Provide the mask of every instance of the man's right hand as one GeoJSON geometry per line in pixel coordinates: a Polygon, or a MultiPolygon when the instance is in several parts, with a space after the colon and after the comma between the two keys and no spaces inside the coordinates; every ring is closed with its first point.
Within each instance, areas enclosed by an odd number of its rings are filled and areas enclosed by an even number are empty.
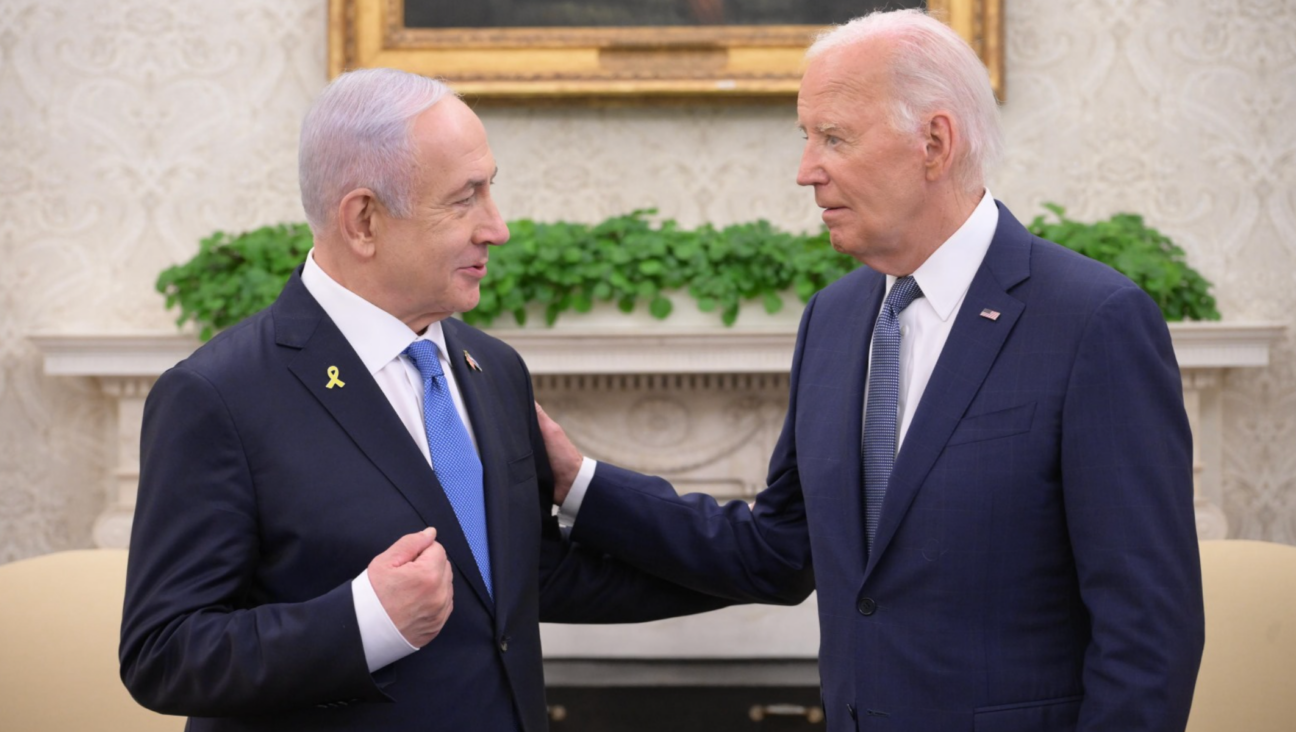
{"type": "Polygon", "coordinates": [[[535,406],[539,425],[554,477],[554,502],[560,506],[565,500],[583,463],[583,457],[560,426],[550,418],[541,406],[536,402],[535,406]]]}
{"type": "Polygon", "coordinates": [[[435,638],[447,621],[453,607],[453,573],[444,549],[436,540],[436,528],[429,527],[421,532],[403,536],[388,549],[373,559],[368,568],[368,577],[376,595],[395,626],[412,646],[421,648],[435,638]]]}

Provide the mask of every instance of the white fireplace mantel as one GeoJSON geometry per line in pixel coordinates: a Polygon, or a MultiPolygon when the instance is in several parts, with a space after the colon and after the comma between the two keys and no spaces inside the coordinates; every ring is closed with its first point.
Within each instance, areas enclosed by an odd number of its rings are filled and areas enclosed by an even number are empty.
{"type": "MultiPolygon", "coordinates": [[[[490,331],[516,347],[537,377],[591,375],[598,378],[614,375],[774,375],[788,372],[795,341],[795,318],[780,322],[747,324],[733,330],[714,327],[669,327],[663,322],[585,327],[562,323],[555,329],[498,328],[490,331]]],[[[109,501],[94,528],[94,543],[104,547],[127,546],[139,478],[139,437],[145,399],[157,376],[190,354],[199,344],[191,334],[38,334],[31,338],[43,354],[46,374],[94,378],[116,407],[114,430],[103,438],[116,455],[109,479],[109,501]]],[[[768,658],[813,658],[818,649],[814,598],[797,608],[738,607],[701,616],[648,623],[634,629],[545,626],[544,639],[547,657],[722,658],[755,654],[768,658]]],[[[1228,525],[1222,510],[1222,384],[1225,370],[1268,366],[1271,347],[1287,326],[1275,323],[1179,323],[1169,326],[1183,377],[1185,403],[1193,430],[1196,504],[1199,537],[1226,538],[1228,525]]]]}
{"type": "MultiPolygon", "coordinates": [[[[795,319],[787,318],[773,327],[761,325],[728,329],[696,326],[672,329],[660,322],[618,328],[606,323],[584,328],[562,322],[554,329],[499,328],[492,331],[518,349],[535,375],[612,374],[780,374],[788,371],[795,340],[795,319]]],[[[116,446],[110,505],[95,529],[95,542],[104,546],[125,546],[138,476],[138,439],[144,399],[157,376],[193,352],[199,342],[190,334],[98,333],[94,334],[40,334],[31,337],[44,356],[45,373],[52,375],[94,377],[117,406],[116,434],[104,437],[116,446]]],[[[1223,538],[1227,533],[1221,506],[1222,428],[1220,394],[1224,369],[1268,366],[1270,348],[1286,327],[1277,323],[1172,323],[1170,329],[1184,381],[1185,399],[1193,426],[1200,530],[1202,538],[1223,538]]]]}
{"type": "MultiPolygon", "coordinates": [[[[789,369],[795,338],[794,321],[787,320],[775,327],[667,329],[662,322],[646,327],[572,327],[563,323],[556,329],[503,328],[492,331],[517,348],[535,375],[600,374],[757,374],[784,373],[789,369]]],[[[99,333],[95,334],[39,334],[31,337],[43,354],[47,375],[94,377],[117,405],[116,434],[108,438],[117,447],[111,504],[95,528],[96,543],[106,546],[125,546],[138,476],[138,439],[144,399],[158,375],[189,355],[199,344],[190,334],[99,333]]],[[[1220,393],[1224,369],[1268,366],[1270,348],[1286,327],[1276,323],[1173,323],[1170,328],[1177,357],[1183,373],[1186,402],[1194,432],[1200,534],[1205,538],[1223,538],[1227,532],[1221,506],[1222,431],[1220,393]]]]}

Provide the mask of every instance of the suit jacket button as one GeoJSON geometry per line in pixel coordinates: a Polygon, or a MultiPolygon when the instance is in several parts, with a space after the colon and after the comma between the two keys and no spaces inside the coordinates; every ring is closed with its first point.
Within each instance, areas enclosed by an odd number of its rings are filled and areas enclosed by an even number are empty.
{"type": "Polygon", "coordinates": [[[866,597],[862,597],[858,603],[857,608],[860,613],[865,616],[870,616],[874,614],[877,608],[877,603],[872,598],[866,597]]]}
{"type": "Polygon", "coordinates": [[[847,705],[847,710],[850,716],[853,720],[857,720],[857,713],[855,708],[853,705],[848,703],[847,705]]]}
{"type": "Polygon", "coordinates": [[[501,653],[507,652],[508,648],[508,639],[504,639],[500,641],[499,646],[501,653]]]}

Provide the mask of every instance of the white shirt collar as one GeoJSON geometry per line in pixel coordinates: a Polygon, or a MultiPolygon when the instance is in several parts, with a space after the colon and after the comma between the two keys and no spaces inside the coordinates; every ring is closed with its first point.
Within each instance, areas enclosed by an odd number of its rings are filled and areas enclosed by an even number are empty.
{"type": "Polygon", "coordinates": [[[302,276],[303,284],[338,328],[370,372],[374,374],[400,355],[414,340],[421,338],[434,341],[443,357],[447,353],[441,322],[432,322],[423,335],[418,336],[402,321],[339,284],[320,268],[314,260],[313,248],[305,261],[302,276]]]}
{"type": "MultiPolygon", "coordinates": [[[[988,188],[973,212],[958,230],[929,256],[913,275],[923,294],[941,321],[947,321],[963,298],[983,260],[996,231],[999,211],[988,188]]],[[[888,274],[887,283],[888,293],[897,278],[888,274]]]]}

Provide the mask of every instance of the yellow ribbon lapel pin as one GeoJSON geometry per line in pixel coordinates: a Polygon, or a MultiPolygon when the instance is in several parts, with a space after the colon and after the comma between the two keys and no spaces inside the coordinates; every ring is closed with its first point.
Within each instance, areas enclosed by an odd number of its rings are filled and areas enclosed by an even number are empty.
{"type": "Polygon", "coordinates": [[[475,359],[471,356],[467,350],[463,350],[463,354],[466,362],[469,368],[474,371],[481,372],[482,368],[475,359]]]}
{"type": "Polygon", "coordinates": [[[329,366],[327,370],[327,374],[329,378],[326,388],[331,389],[336,386],[340,388],[345,387],[345,383],[339,379],[339,369],[335,366],[329,366]]]}

